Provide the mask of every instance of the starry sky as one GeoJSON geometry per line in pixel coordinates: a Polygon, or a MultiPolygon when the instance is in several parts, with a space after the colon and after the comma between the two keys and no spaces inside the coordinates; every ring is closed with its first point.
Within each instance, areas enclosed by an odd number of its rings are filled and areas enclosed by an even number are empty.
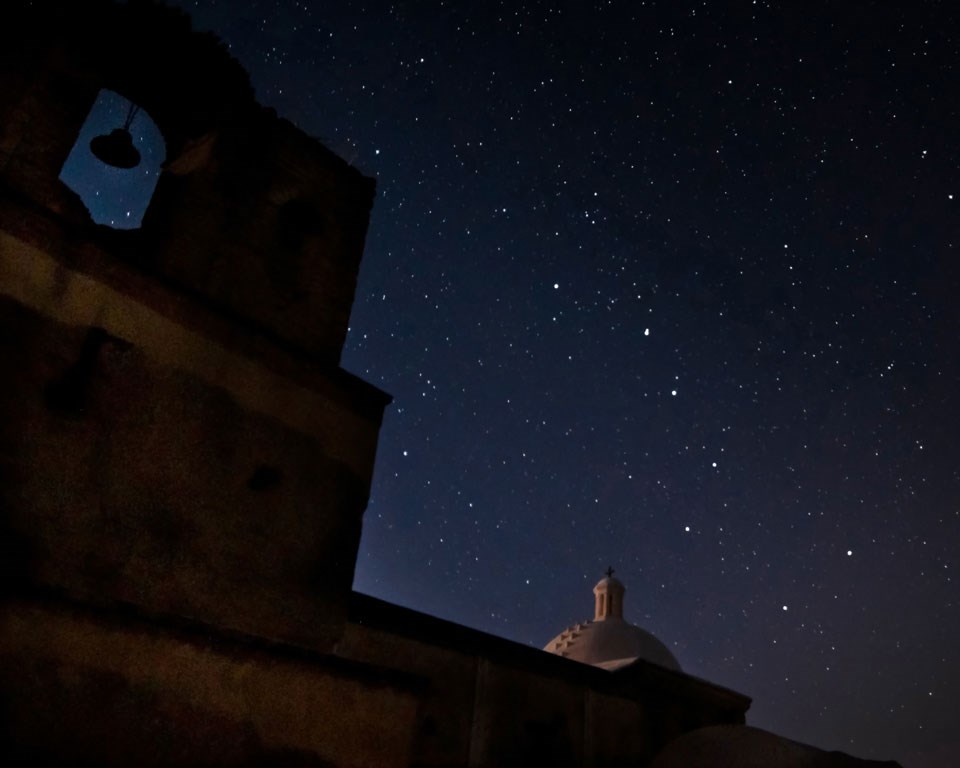
{"type": "Polygon", "coordinates": [[[343,366],[395,396],[385,418],[354,588],[522,643],[541,647],[566,625],[593,616],[592,586],[611,564],[627,587],[625,617],[658,635],[688,672],[753,696],[748,723],[821,747],[921,768],[954,766],[960,759],[960,449],[960,168],[960,14],[950,2],[639,2],[356,2],[180,0],[200,29],[215,31],[249,72],[258,97],[378,182],[343,366]]]}

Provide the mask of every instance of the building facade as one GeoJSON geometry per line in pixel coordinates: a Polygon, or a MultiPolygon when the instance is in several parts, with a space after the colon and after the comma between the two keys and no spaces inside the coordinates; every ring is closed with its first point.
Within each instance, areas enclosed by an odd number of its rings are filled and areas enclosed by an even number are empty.
{"type": "MultiPolygon", "coordinates": [[[[16,2],[0,31],[0,333],[5,371],[0,380],[0,762],[14,764],[100,765],[498,766],[529,764],[646,766],[674,740],[704,727],[743,724],[750,699],[649,659],[631,658],[615,672],[502,640],[351,592],[352,577],[387,395],[339,366],[375,183],[253,99],[247,76],[213,36],[193,33],[186,15],[152,2],[16,2]],[[150,117],[163,137],[165,159],[140,227],[123,231],[94,223],[82,197],[60,179],[94,102],[106,91],[150,117]]],[[[100,134],[90,151],[120,167],[129,159],[129,120],[100,134]]],[[[597,623],[613,628],[619,610],[614,596],[597,623]]]]}

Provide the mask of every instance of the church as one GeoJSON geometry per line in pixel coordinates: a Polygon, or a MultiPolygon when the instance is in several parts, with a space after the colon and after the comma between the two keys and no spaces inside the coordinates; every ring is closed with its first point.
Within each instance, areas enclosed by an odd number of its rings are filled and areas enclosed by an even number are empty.
{"type": "Polygon", "coordinates": [[[0,324],[5,373],[0,381],[0,539],[3,597],[0,620],[0,759],[4,765],[127,766],[655,766],[857,766],[871,763],[801,745],[746,726],[750,698],[685,673],[664,643],[626,620],[625,586],[610,572],[595,585],[593,617],[567,627],[540,651],[351,591],[353,574],[387,394],[339,367],[376,185],[317,141],[255,102],[247,75],[214,36],[192,32],[188,16],[149,0],[15,3],[0,30],[0,324]],[[94,222],[83,192],[64,181],[64,163],[77,150],[121,175],[145,163],[129,129],[135,113],[157,126],[165,148],[140,226],[125,230],[94,222]],[[93,104],[105,94],[131,104],[126,120],[78,143],[93,104]]]}

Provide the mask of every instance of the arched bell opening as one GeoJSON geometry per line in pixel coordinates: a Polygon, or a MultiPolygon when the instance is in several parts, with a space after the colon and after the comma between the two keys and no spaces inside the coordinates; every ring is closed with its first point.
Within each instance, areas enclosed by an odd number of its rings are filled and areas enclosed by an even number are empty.
{"type": "Polygon", "coordinates": [[[166,154],[166,145],[162,133],[146,111],[120,94],[103,88],[98,94],[59,175],[59,179],[80,197],[95,223],[118,229],[139,229],[156,187],[166,154]]]}

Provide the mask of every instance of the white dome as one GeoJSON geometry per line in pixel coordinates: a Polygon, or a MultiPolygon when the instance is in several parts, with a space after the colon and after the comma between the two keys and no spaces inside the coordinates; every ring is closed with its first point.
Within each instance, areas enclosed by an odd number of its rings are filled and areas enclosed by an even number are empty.
{"type": "Polygon", "coordinates": [[[544,650],[577,661],[609,669],[617,669],[639,659],[654,663],[666,668],[680,671],[680,665],[668,648],[652,634],[622,619],[622,600],[625,590],[621,582],[609,574],[593,588],[597,599],[594,620],[581,622],[568,627],[545,646],[544,650]]]}
{"type": "Polygon", "coordinates": [[[610,618],[600,621],[588,621],[573,625],[562,632],[546,645],[544,650],[584,663],[615,669],[630,663],[640,658],[670,669],[681,670],[678,661],[665,645],[650,633],[619,618],[610,618]]]}

